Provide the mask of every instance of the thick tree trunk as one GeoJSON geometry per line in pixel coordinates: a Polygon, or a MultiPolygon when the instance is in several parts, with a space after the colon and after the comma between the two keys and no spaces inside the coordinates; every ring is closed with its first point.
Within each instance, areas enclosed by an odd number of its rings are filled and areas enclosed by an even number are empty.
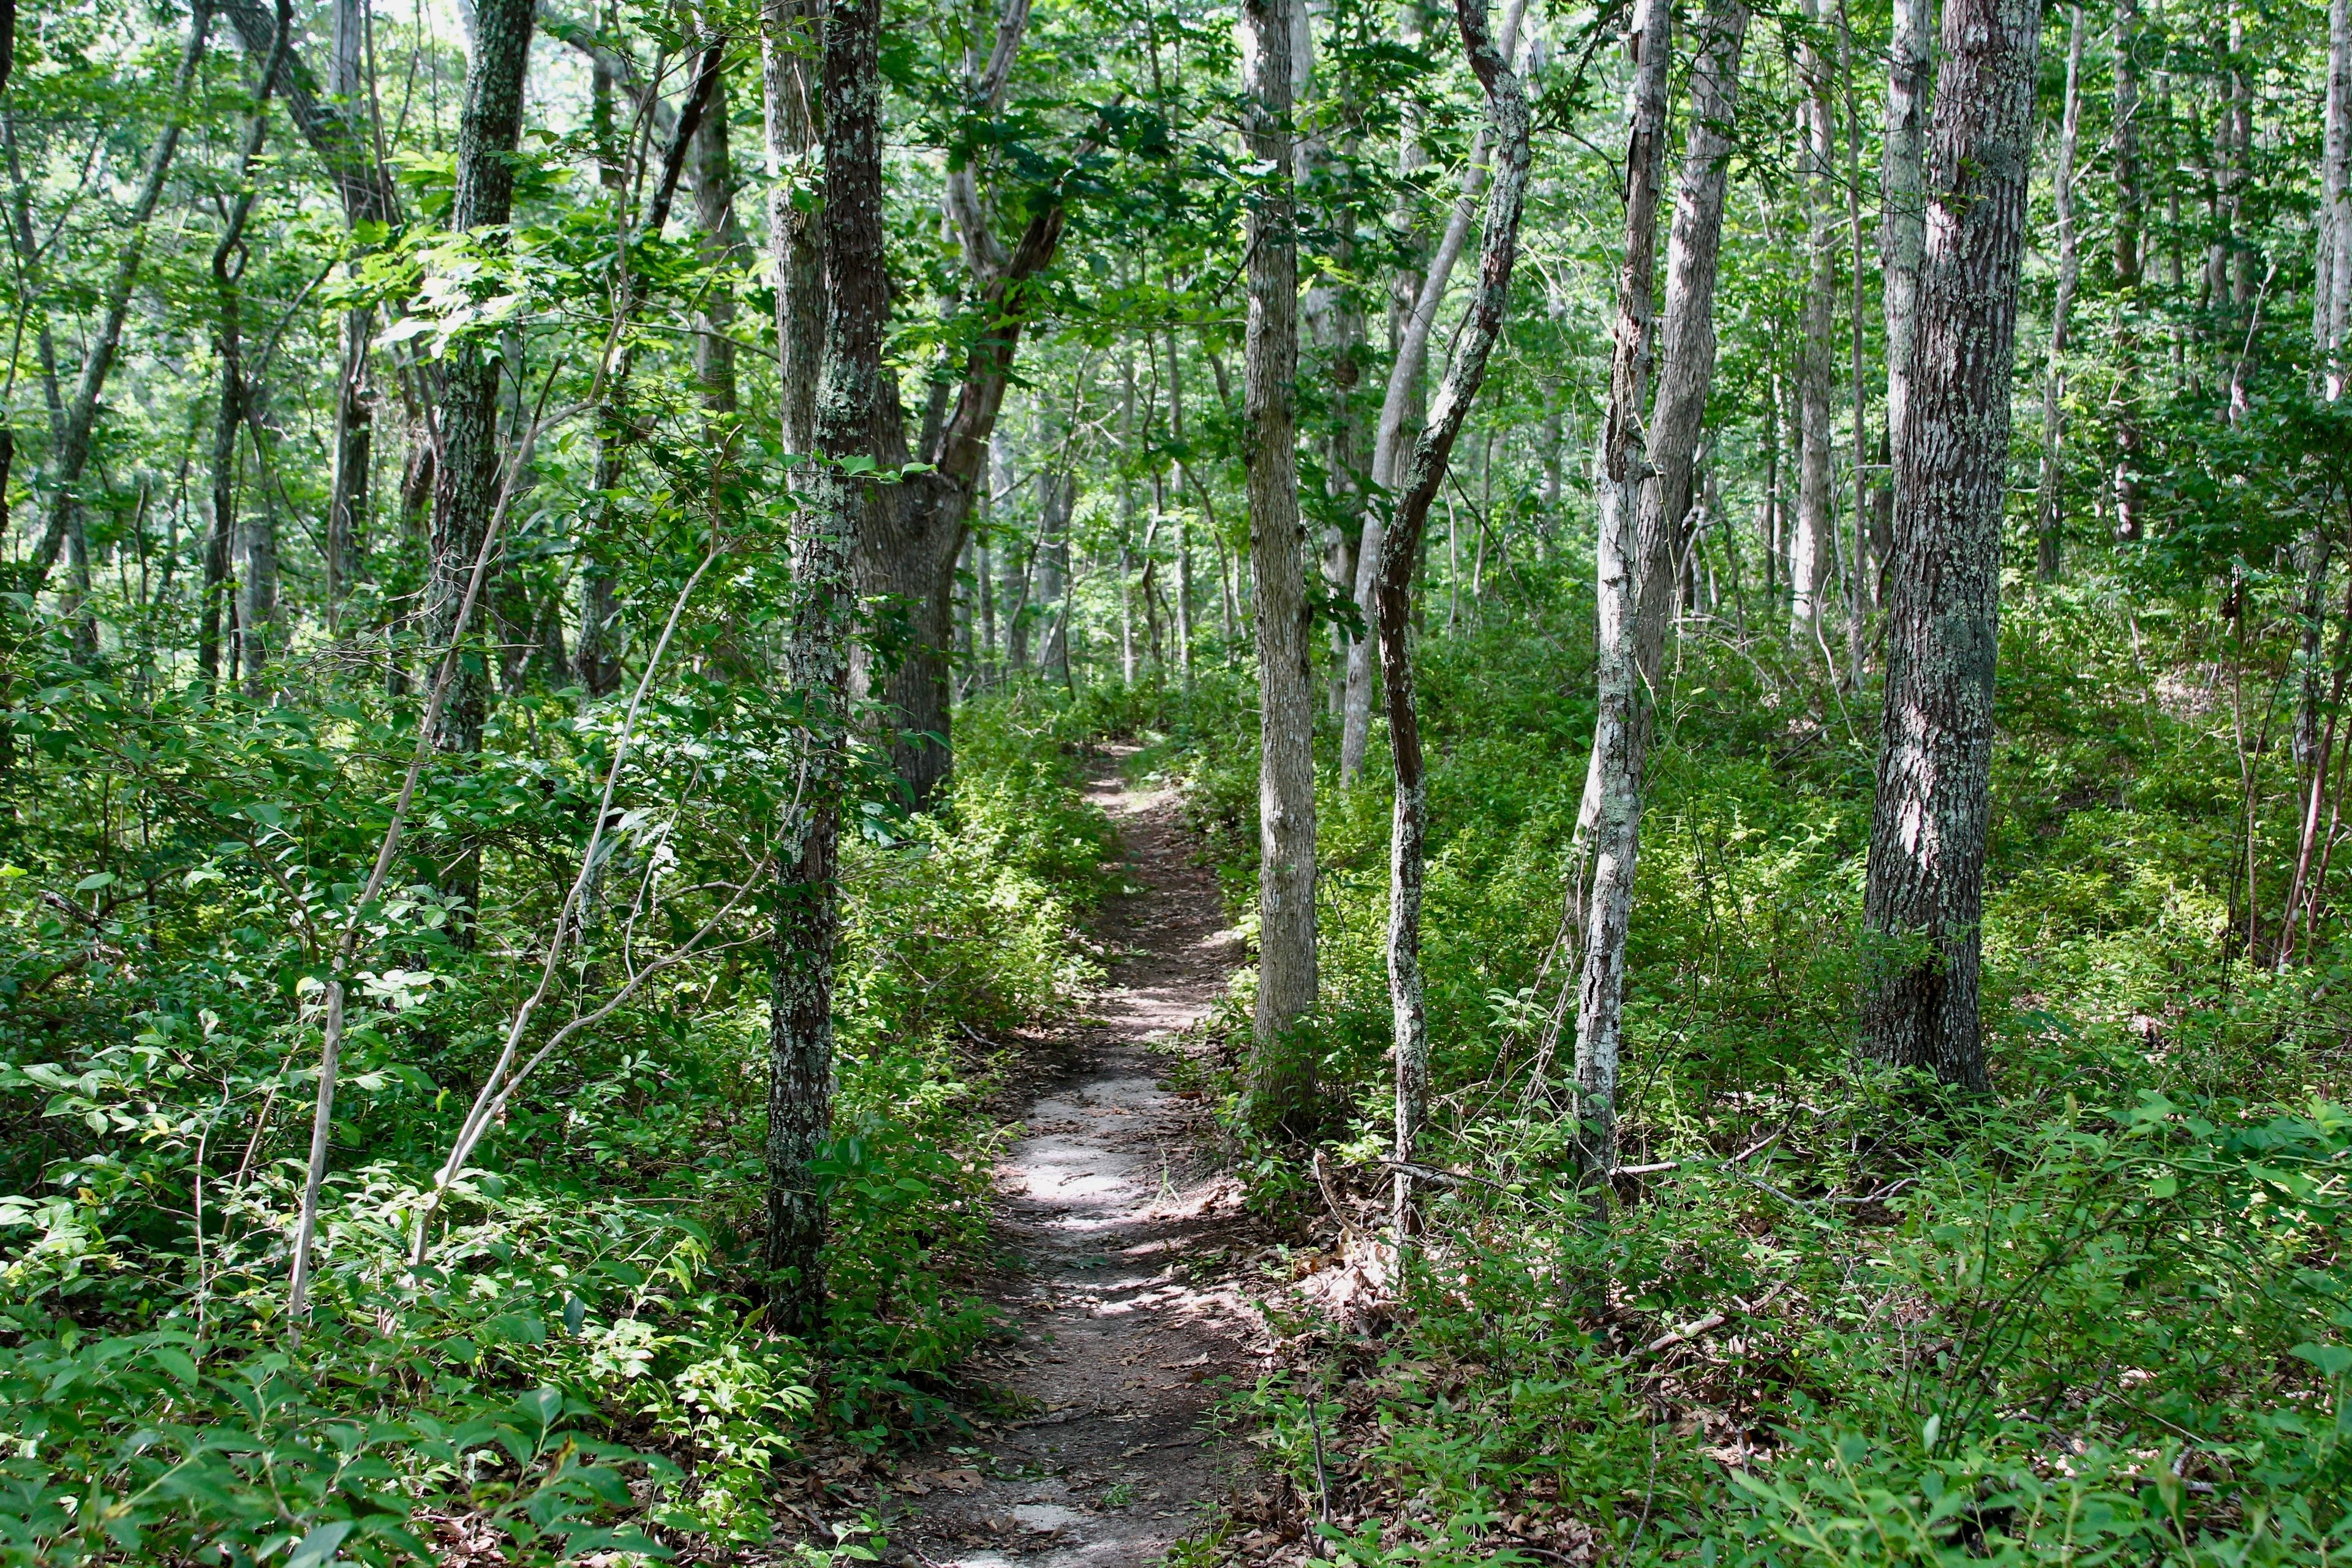
{"type": "Polygon", "coordinates": [[[853,555],[881,487],[844,465],[851,458],[877,463],[877,410],[897,403],[880,356],[890,310],[883,208],[879,0],[830,0],[823,26],[824,193],[822,244],[828,266],[823,373],[813,432],[821,463],[809,473],[809,503],[794,515],[794,595],[786,672],[810,706],[804,731],[808,773],[781,847],[766,1160],[769,1183],[765,1263],[772,1273],[772,1318],[786,1331],[810,1338],[824,1322],[824,1241],[826,1214],[813,1166],[830,1131],[833,1077],[832,1000],[840,916],[836,876],[853,618],[853,555]]]}
{"type": "Polygon", "coordinates": [[[89,458],[100,401],[118,354],[132,294],[143,260],[152,219],[173,160],[208,37],[212,12],[206,0],[196,0],[163,121],[123,226],[127,236],[109,285],[98,328],[90,340],[73,396],[64,405],[43,486],[51,493],[45,525],[32,562],[20,581],[20,591],[37,595],[68,536],[79,534],[79,487],[89,458]]]}
{"type": "Polygon", "coordinates": [[[1416,1229],[1410,1173],[1425,1110],[1429,1060],[1424,994],[1419,961],[1427,811],[1426,783],[1412,659],[1412,592],[1428,512],[1444,478],[1453,447],[1482,380],[1507,305],[1529,167],[1529,111],[1522,85],[1488,33],[1486,0],[1457,0],[1457,19],[1466,55],[1486,92],[1495,157],[1494,179],[1487,199],[1477,286],[1427,423],[1416,440],[1377,564],[1376,622],[1391,742],[1394,792],[1387,955],[1395,1055],[1394,1224],[1400,1244],[1416,1229]]]}
{"type": "MultiPolygon", "coordinates": [[[[1831,348],[1835,288],[1834,183],[1836,178],[1828,71],[1819,51],[1807,42],[1799,48],[1799,68],[1804,96],[1799,109],[1802,177],[1810,264],[1797,381],[1800,441],[1797,512],[1790,548],[1791,636],[1802,644],[1819,636],[1822,595],[1834,549],[1832,512],[1831,348]]],[[[1818,21],[1819,0],[1803,0],[1807,21],[1818,21]]]]}
{"type": "Polygon", "coordinates": [[[2063,445],[2065,367],[2071,309],[2079,285],[2080,261],[2074,207],[2074,185],[2081,110],[2080,82],[2086,30],[2082,5],[2071,5],[2063,106],[2053,182],[2058,250],[2056,284],[2052,309],[2048,360],[2043,378],[2042,409],[2042,462],[2038,506],[2036,575],[2042,582],[2053,581],[2059,574],[2063,512],[2063,445]]]}
{"type": "Polygon", "coordinates": [[[1928,217],[1906,445],[1901,449],[1887,625],[1885,697],[1867,870],[1861,1050],[1880,1063],[1932,1070],[1946,1082],[1980,1092],[1990,1088],[1979,1025],[1981,889],[1988,818],[2000,568],[2020,263],[2026,216],[2040,7],[2027,0],[1946,0],[1932,139],[1928,217]]]}
{"type": "Polygon", "coordinates": [[[1887,108],[1883,151],[1881,251],[1886,342],[1888,425],[1892,447],[1904,446],[1903,422],[1907,405],[1911,345],[1915,329],[1917,285],[1925,225],[1923,154],[1932,62],[1934,0],[1895,0],[1887,108]]]}
{"type": "Polygon", "coordinates": [[[1261,708],[1260,816],[1260,968],[1249,1098],[1251,1121],[1262,1129],[1302,1131],[1315,1120],[1318,1062],[1298,1026],[1318,1002],[1311,616],[1305,591],[1305,538],[1299,512],[1295,443],[1297,340],[1297,241],[1291,153],[1291,7],[1287,0],[1243,0],[1245,139],[1265,173],[1246,223],[1247,310],[1244,445],[1250,517],[1261,708]]]}
{"type": "Polygon", "coordinates": [[[1618,275],[1609,405],[1598,453],[1596,725],[1579,837],[1591,832],[1592,880],[1583,916],[1585,940],[1576,1020],[1575,1074],[1582,1159],[1588,1170],[1603,1177],[1611,1165],[1620,1055],[1625,931],[1630,914],[1640,796],[1633,764],[1643,716],[1640,651],[1641,599],[1649,575],[1639,532],[1646,453],[1641,426],[1649,399],[1658,205],[1666,142],[1672,19],[1669,0],[1641,0],[1629,39],[1635,70],[1629,88],[1624,249],[1618,275]]]}
{"type": "MultiPolygon", "coordinates": [[[[459,635],[457,612],[497,503],[501,453],[499,398],[500,359],[472,337],[462,337],[450,346],[442,379],[429,572],[423,609],[428,645],[437,649],[459,635]]],[[[532,21],[532,0],[479,0],[456,153],[456,186],[449,227],[459,234],[505,224],[509,216],[532,21]]],[[[469,753],[479,751],[488,700],[491,662],[487,654],[462,659],[435,740],[444,751],[469,753]]],[[[460,868],[461,892],[471,890],[474,874],[460,868]]],[[[485,585],[485,596],[496,603],[496,583],[485,585]]]]}

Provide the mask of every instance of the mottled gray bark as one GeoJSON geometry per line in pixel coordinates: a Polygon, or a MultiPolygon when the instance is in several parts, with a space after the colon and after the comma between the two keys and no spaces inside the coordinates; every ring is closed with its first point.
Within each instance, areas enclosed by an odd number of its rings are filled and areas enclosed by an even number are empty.
{"type": "Polygon", "coordinates": [[[2352,322],[2352,0],[2331,0],[2329,10],[2329,49],[2323,138],[2319,267],[2315,335],[2321,352],[2324,395],[2330,403],[2341,399],[2352,367],[2347,365],[2347,324],[2352,322]]]}
{"type": "Polygon", "coordinates": [[[2040,8],[2030,0],[1947,0],[1931,142],[1929,200],[1907,442],[1900,451],[1887,615],[1885,697],[1867,868],[1860,1049],[1877,1062],[1930,1070],[1946,1082],[1980,1092],[1990,1089],[1979,1020],[1982,870],[1988,822],[2001,531],[2010,430],[2019,272],[2026,216],[2040,8]]]}
{"type": "Polygon", "coordinates": [[[804,770],[781,847],[771,1029],[765,1263],[771,1272],[771,1318],[783,1331],[811,1338],[824,1323],[824,1205],[813,1164],[830,1131],[833,1070],[832,999],[840,916],[836,879],[853,618],[852,557],[880,487],[871,477],[850,472],[845,459],[877,460],[876,412],[888,396],[881,353],[889,310],[883,200],[878,0],[828,0],[823,31],[824,173],[821,244],[828,267],[824,360],[813,431],[819,461],[807,475],[808,503],[793,518],[794,594],[786,671],[804,704],[804,770]]]}
{"type": "Polygon", "coordinates": [[[815,406],[825,328],[824,277],[815,198],[820,172],[815,162],[822,113],[816,86],[808,0],[763,0],[761,39],[763,104],[770,196],[768,242],[776,293],[782,442],[787,454],[814,452],[815,406]]]}
{"type": "Polygon", "coordinates": [[[1575,1073],[1583,1162],[1589,1171],[1604,1174],[1611,1166],[1621,1049],[1625,933],[1630,913],[1640,801],[1638,780],[1628,770],[1643,720],[1638,624],[1645,569],[1639,531],[1646,453],[1641,427],[1649,397],[1656,260],[1657,210],[1664,174],[1672,32],[1670,0],[1643,0],[1633,14],[1629,41],[1634,69],[1628,89],[1625,240],[1617,279],[1609,403],[1596,456],[1598,501],[1596,726],[1586,790],[1590,824],[1580,815],[1580,836],[1591,843],[1592,880],[1583,916],[1584,948],[1576,1018],[1575,1073]]]}
{"type": "Polygon", "coordinates": [[[1428,513],[1445,475],[1453,447],[1484,376],[1507,304],[1529,167],[1529,112],[1523,87],[1488,32],[1486,0],[1457,0],[1457,18],[1465,53],[1486,95],[1495,168],[1487,200],[1476,287],[1426,426],[1418,435],[1377,563],[1376,623],[1391,742],[1394,791],[1387,952],[1395,1058],[1393,1219],[1400,1243],[1417,1229],[1410,1174],[1425,1111],[1429,1066],[1424,990],[1419,961],[1427,820],[1427,789],[1412,658],[1412,593],[1428,513]]]}
{"type": "Polygon", "coordinates": [[[1295,443],[1297,340],[1297,275],[1292,149],[1291,8],[1287,0],[1244,0],[1242,14],[1244,132],[1249,149],[1264,171],[1247,209],[1244,453],[1250,518],[1261,709],[1260,812],[1260,962],[1249,1091],[1249,1118],[1261,1129],[1303,1131],[1317,1114],[1317,1060],[1298,1026],[1318,1000],[1310,615],[1305,589],[1307,543],[1299,512],[1295,443]]]}
{"type": "Polygon", "coordinates": [[[208,0],[195,0],[163,120],[130,209],[121,224],[126,234],[72,397],[65,403],[43,482],[50,496],[43,531],[31,563],[19,582],[20,592],[37,595],[69,534],[79,532],[79,487],[89,458],[100,401],[118,354],[132,294],[143,260],[152,219],[174,156],[208,37],[211,16],[208,0]]]}
{"type": "MultiPolygon", "coordinates": [[[[1799,106],[1801,166],[1810,266],[1796,376],[1800,441],[1797,507],[1790,545],[1791,636],[1802,644],[1819,636],[1822,593],[1835,546],[1832,513],[1831,346],[1834,305],[1834,208],[1836,178],[1828,69],[1809,37],[1797,50],[1802,97],[1799,106]]],[[[1806,22],[1819,22],[1819,0],[1802,0],[1806,22]]]]}
{"type": "MultiPolygon", "coordinates": [[[[1733,150],[1739,66],[1750,11],[1742,0],[1711,0],[1699,24],[1690,82],[1690,124],[1670,233],[1664,310],[1658,335],[1656,391],[1647,430],[1646,464],[1654,476],[1638,489],[1641,579],[1636,636],[1642,684],[1650,687],[1660,674],[1674,563],[1684,549],[1694,489],[1694,468],[1717,352],[1712,312],[1729,159],[1733,150]]],[[[1629,772],[1638,789],[1642,765],[1636,756],[1629,772]]]]}
{"type": "Polygon", "coordinates": [[[1886,342],[1888,427],[1892,447],[1903,446],[1918,277],[1925,226],[1923,153],[1932,67],[1934,0],[1894,0],[1888,99],[1883,145],[1881,255],[1886,342]]]}
{"type": "MultiPolygon", "coordinates": [[[[1454,270],[1465,248],[1487,172],[1491,127],[1482,125],[1475,136],[1446,226],[1423,268],[1412,268],[1399,280],[1405,307],[1393,323],[1397,340],[1374,433],[1370,467],[1371,484],[1382,494],[1393,494],[1402,481],[1400,464],[1409,454],[1410,433],[1422,424],[1422,390],[1426,374],[1430,339],[1454,270]]],[[[1374,647],[1369,637],[1349,646],[1343,694],[1340,772],[1343,784],[1359,779],[1368,744],[1374,647]]],[[[1369,626],[1372,614],[1383,518],[1378,507],[1365,513],[1363,534],[1357,552],[1353,595],[1369,626]]],[[[1526,0],[1508,0],[1498,46],[1507,68],[1514,58],[1526,0]]],[[[1420,166],[1423,158],[1410,124],[1399,165],[1407,170],[1420,166]]]]}
{"type": "Polygon", "coordinates": [[[2063,101],[2053,184],[2057,245],[2057,276],[2052,309],[2050,341],[2042,396],[2042,456],[2036,536],[2036,575],[2042,582],[2054,580],[2060,572],[2063,497],[2062,458],[2064,423],[2065,355],[2069,347],[2070,315],[2080,278],[2079,241],[2074,207],[2074,188],[2082,99],[2080,86],[2086,28],[2082,6],[2071,5],[2063,101]]]}
{"type": "MultiPolygon", "coordinates": [[[[471,335],[451,343],[441,378],[429,573],[422,611],[428,646],[442,647],[456,634],[457,609],[497,501],[501,451],[499,401],[499,359],[471,335]]],[[[459,234],[504,226],[510,214],[517,146],[532,26],[532,0],[480,0],[456,151],[456,184],[449,226],[459,234]]],[[[485,655],[462,658],[435,742],[446,752],[478,752],[488,707],[491,660],[485,655]]],[[[461,893],[469,890],[472,878],[460,868],[461,893]]],[[[495,602],[499,589],[495,571],[487,594],[495,602]]]]}
{"type": "Polygon", "coordinates": [[[2138,68],[2139,13],[2137,0],[2116,0],[2110,147],[2114,192],[2112,223],[2114,281],[2123,296],[2116,311],[2115,353],[2116,374],[2110,398],[2116,458],[2113,487],[2116,537],[2126,542],[2138,539],[2142,531],[2139,461],[2142,439],[2135,412],[2136,294],[2143,278],[2144,194],[2141,171],[2138,68]]]}

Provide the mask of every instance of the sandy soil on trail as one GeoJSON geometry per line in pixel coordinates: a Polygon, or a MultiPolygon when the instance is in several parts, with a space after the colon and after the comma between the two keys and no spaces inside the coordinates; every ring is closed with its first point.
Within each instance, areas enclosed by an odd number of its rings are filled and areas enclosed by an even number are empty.
{"type": "Polygon", "coordinates": [[[1117,823],[1134,893],[1109,900],[1094,930],[1108,950],[1109,978],[1058,1051],[998,1173],[1003,1274],[995,1292],[1018,1342],[976,1364],[975,1373],[1033,1401],[1030,1418],[904,1464],[896,1485],[908,1510],[889,1529],[892,1559],[938,1568],[1142,1568],[1206,1518],[1234,1465],[1202,1423],[1222,1378],[1247,1378],[1256,1363],[1244,1345],[1260,1332],[1221,1277],[1242,1245],[1236,1183],[1196,1167],[1198,1104],[1164,1089],[1150,1046],[1187,1028],[1211,1008],[1242,952],[1237,935],[1225,931],[1212,874],[1192,863],[1174,792],[1125,785],[1115,758],[1098,764],[1091,796],[1117,823]]]}

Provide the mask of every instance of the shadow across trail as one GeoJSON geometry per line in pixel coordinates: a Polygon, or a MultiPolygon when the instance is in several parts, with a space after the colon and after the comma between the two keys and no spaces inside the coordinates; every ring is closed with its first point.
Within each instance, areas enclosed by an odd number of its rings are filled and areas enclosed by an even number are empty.
{"type": "Polygon", "coordinates": [[[1127,890],[1108,900],[1094,928],[1110,957],[1110,978],[1063,1040],[1058,1067],[1043,1082],[997,1172],[1002,1275],[995,1293],[1016,1342],[977,1368],[1023,1398],[1027,1418],[987,1432],[979,1450],[935,1453],[901,1485],[918,1495],[891,1530],[894,1557],[942,1568],[1109,1568],[1152,1563],[1198,1522],[1228,1463],[1202,1422],[1221,1378],[1249,1376],[1256,1325],[1215,1278],[1240,1239],[1239,1184],[1196,1168],[1198,1102],[1166,1089],[1150,1047],[1192,1026],[1221,996],[1242,944],[1223,925],[1213,875],[1192,863],[1175,792],[1123,783],[1116,754],[1097,767],[1090,794],[1118,828],[1127,890]]]}

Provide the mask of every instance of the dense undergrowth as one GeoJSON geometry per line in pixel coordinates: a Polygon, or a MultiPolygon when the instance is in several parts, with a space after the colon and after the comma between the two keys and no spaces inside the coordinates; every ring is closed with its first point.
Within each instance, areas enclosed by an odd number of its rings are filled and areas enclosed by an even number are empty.
{"type": "Polygon", "coordinates": [[[0,1563],[381,1561],[494,1545],[516,1563],[768,1536],[767,1475],[814,1436],[872,1445],[943,1417],[958,1363],[990,1325],[968,1285],[986,1226],[992,1031],[1055,1015],[1092,971],[1075,919],[1098,892],[1109,827],[1078,794],[1075,763],[1020,699],[965,708],[952,799],[909,817],[876,789],[847,852],[836,1133],[824,1165],[834,1217],[830,1342],[805,1346],[762,1326],[757,1273],[768,994],[767,888],[758,874],[784,714],[759,687],[691,675],[653,698],[637,731],[577,947],[530,1043],[623,998],[562,1043],[511,1098],[409,1261],[424,1191],[524,993],[589,833],[621,706],[510,697],[480,766],[428,769],[411,847],[370,942],[337,1099],[314,1319],[298,1333],[286,1318],[287,1268],[317,1071],[325,931],[373,856],[415,724],[415,707],[319,668],[302,702],[158,688],[127,660],[110,670],[57,662],[16,718],[0,847],[0,1563]],[[485,893],[478,920],[441,890],[451,858],[473,851],[485,893]]]}
{"type": "MultiPolygon", "coordinates": [[[[1686,638],[1676,655],[1646,811],[1632,949],[1622,1163],[1605,1224],[1578,1191],[1559,1085],[1573,1047],[1572,956],[1558,948],[1565,866],[1590,732],[1589,637],[1563,612],[1491,609],[1486,627],[1422,645],[1433,821],[1424,955],[1434,1059],[1429,1162],[1454,1175],[1430,1197],[1429,1236],[1389,1310],[1343,1324],[1301,1310],[1293,1364],[1243,1401],[1328,1552],[1360,1564],[1589,1561],[1780,1564],[2317,1563],[2352,1555],[2352,1209],[2343,991],[2352,955],[2333,928],[2282,971],[2248,965],[2246,871],[2293,863],[2290,765],[2275,738],[2282,669],[2254,661],[2220,617],[2048,588],[2005,615],[1986,933],[1987,1020],[1998,1103],[1970,1104],[1856,1068],[1848,1053],[1877,703],[1765,639],[1686,638]]],[[[1384,759],[1363,788],[1341,793],[1327,769],[1321,822],[1326,1152],[1371,1194],[1388,1133],[1384,759]]],[[[1145,764],[1181,771],[1237,906],[1254,891],[1255,727],[1239,690],[1208,682],[1128,714],[1159,742],[1145,764]]],[[[1334,1248],[1318,1188],[1297,1155],[1260,1148],[1250,1156],[1257,1199],[1334,1248]]],[[[1203,1562],[1236,1549],[1233,1536],[1197,1543],[1203,1562]]]]}

